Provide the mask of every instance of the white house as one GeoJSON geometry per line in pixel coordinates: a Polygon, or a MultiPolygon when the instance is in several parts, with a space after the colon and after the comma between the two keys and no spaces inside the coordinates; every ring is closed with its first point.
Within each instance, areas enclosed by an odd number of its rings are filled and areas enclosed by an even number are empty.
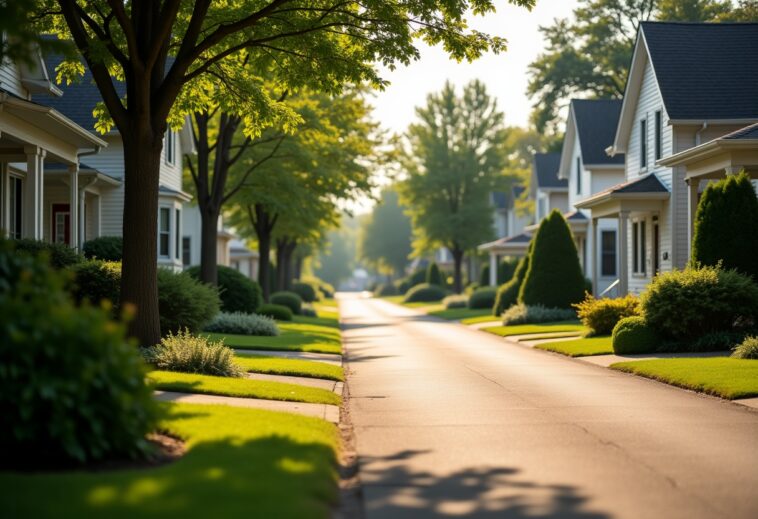
{"type": "MultiPolygon", "coordinates": [[[[592,218],[617,218],[619,227],[619,286],[621,294],[642,291],[656,273],[686,266],[689,256],[693,215],[707,174],[703,165],[688,177],[686,161],[697,158],[684,152],[697,146],[700,152],[733,146],[724,138],[708,149],[703,144],[758,122],[758,37],[758,23],[722,24],[643,22],[639,29],[615,137],[608,151],[613,155],[626,154],[625,182],[595,194],[577,203],[577,207],[590,210],[592,218]]],[[[720,157],[719,176],[736,172],[741,160],[737,155],[730,159],[720,157]]],[[[749,149],[752,143],[742,143],[749,149]]]]}
{"type": "Polygon", "coordinates": [[[588,218],[587,214],[575,205],[581,200],[624,181],[624,156],[620,153],[611,158],[605,151],[613,140],[621,106],[621,100],[574,100],[570,102],[567,122],[557,177],[568,181],[568,198],[569,212],[565,215],[575,239],[584,276],[597,281],[593,285],[594,294],[601,294],[617,279],[618,271],[617,245],[618,221],[614,218],[588,218]]]}
{"type": "Polygon", "coordinates": [[[253,280],[257,280],[258,276],[259,255],[258,251],[251,250],[241,241],[237,239],[233,239],[229,244],[229,266],[237,270],[246,276],[253,280]]]}

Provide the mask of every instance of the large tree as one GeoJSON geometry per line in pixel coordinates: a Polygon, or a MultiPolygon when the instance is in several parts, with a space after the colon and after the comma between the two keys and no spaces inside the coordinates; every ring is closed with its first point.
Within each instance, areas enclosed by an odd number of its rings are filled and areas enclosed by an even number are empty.
{"type": "Polygon", "coordinates": [[[407,264],[411,249],[411,221],[399,204],[399,198],[395,189],[387,188],[382,191],[381,198],[373,210],[362,222],[359,236],[358,247],[360,258],[378,271],[398,276],[402,275],[407,264]]]}
{"type": "Polygon", "coordinates": [[[441,92],[428,95],[426,106],[415,110],[420,121],[410,126],[407,133],[408,147],[405,154],[404,165],[407,177],[398,187],[403,205],[407,207],[412,220],[415,250],[419,252],[442,246],[450,251],[454,260],[454,285],[457,293],[462,289],[462,262],[465,252],[492,238],[492,211],[487,199],[493,190],[509,188],[512,179],[503,173],[505,161],[503,145],[504,137],[503,114],[497,108],[495,100],[487,94],[484,83],[473,81],[464,87],[462,95],[457,97],[454,87],[448,81],[441,92]]]}
{"type": "MultiPolygon", "coordinates": [[[[454,59],[475,59],[487,50],[504,50],[504,41],[466,28],[466,12],[483,13],[495,10],[491,0],[436,2],[365,0],[361,2],[340,0],[231,0],[223,2],[208,0],[35,0],[26,21],[42,32],[49,31],[73,41],[86,63],[103,98],[104,131],[113,123],[123,137],[125,172],[122,287],[122,300],[137,306],[137,318],[131,322],[130,331],[144,344],[156,344],[160,338],[157,291],[157,218],[160,157],[168,122],[178,126],[189,113],[201,111],[214,99],[209,92],[221,84],[231,86],[241,115],[255,121],[272,104],[256,82],[228,81],[229,74],[236,79],[241,63],[266,72],[267,79],[284,88],[297,88],[306,85],[333,92],[345,81],[382,83],[375,70],[375,63],[408,63],[419,55],[413,40],[418,37],[430,44],[441,44],[454,59]],[[120,95],[119,81],[124,83],[125,96],[120,95]]],[[[71,63],[58,70],[62,80],[83,72],[81,64],[71,63]]],[[[535,0],[509,0],[531,8],[535,0]]]]}

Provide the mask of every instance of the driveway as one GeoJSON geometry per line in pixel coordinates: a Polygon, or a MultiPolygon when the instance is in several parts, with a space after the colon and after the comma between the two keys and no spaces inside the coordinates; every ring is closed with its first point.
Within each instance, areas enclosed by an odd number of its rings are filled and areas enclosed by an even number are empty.
{"type": "Polygon", "coordinates": [[[758,518],[758,412],[730,403],[513,344],[501,338],[435,319],[383,301],[345,295],[340,301],[349,371],[350,411],[355,431],[367,518],[477,517],[486,518],[564,517],[569,518],[751,518],[758,518]]]}

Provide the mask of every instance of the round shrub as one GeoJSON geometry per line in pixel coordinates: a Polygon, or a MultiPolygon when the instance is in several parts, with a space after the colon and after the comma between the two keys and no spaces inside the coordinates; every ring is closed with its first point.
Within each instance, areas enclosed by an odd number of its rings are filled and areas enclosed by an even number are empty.
{"type": "MultiPolygon", "coordinates": [[[[221,302],[221,309],[226,312],[256,313],[263,301],[262,296],[262,291],[260,285],[235,269],[220,265],[217,268],[217,282],[219,295],[221,302]]],[[[200,280],[200,266],[190,267],[186,272],[195,279],[200,280]]]]}
{"type": "Polygon", "coordinates": [[[659,339],[653,328],[649,325],[643,317],[637,316],[623,318],[617,323],[612,332],[612,341],[613,349],[616,354],[635,354],[648,353],[656,351],[658,347],[659,339]]]}
{"type": "Polygon", "coordinates": [[[498,316],[502,315],[502,313],[513,305],[517,303],[519,292],[529,266],[530,258],[528,254],[525,257],[521,258],[511,279],[506,283],[500,286],[497,291],[495,302],[493,306],[493,315],[498,316]]]}
{"type": "Polygon", "coordinates": [[[427,275],[428,269],[420,268],[415,271],[408,277],[409,285],[409,289],[415,286],[426,282],[427,275]]]}
{"type": "Polygon", "coordinates": [[[158,268],[158,288],[160,323],[162,335],[178,332],[185,329],[191,332],[199,332],[219,311],[219,299],[217,290],[198,281],[185,273],[176,273],[168,269],[158,268]]]}
{"type": "Polygon", "coordinates": [[[269,317],[253,314],[249,314],[237,312],[233,313],[219,312],[209,324],[205,326],[205,331],[212,332],[259,336],[277,336],[279,331],[274,320],[269,317]]]}
{"type": "Polygon", "coordinates": [[[38,462],[50,464],[144,457],[150,448],[145,436],[155,429],[160,411],[153,398],[152,389],[145,384],[146,369],[136,347],[126,341],[124,324],[112,321],[105,310],[87,305],[77,309],[64,291],[61,276],[39,259],[12,253],[12,246],[0,241],[0,387],[0,411],[7,426],[0,428],[0,437],[6,462],[28,466],[38,462]]]}
{"type": "Polygon", "coordinates": [[[571,320],[576,319],[576,314],[573,310],[561,308],[549,308],[538,305],[525,305],[521,303],[512,306],[503,313],[502,318],[503,325],[530,324],[556,322],[571,320]]]}
{"type": "Polygon", "coordinates": [[[442,300],[446,295],[446,291],[439,286],[427,284],[428,283],[423,283],[410,289],[405,295],[404,302],[410,303],[411,302],[436,302],[442,300]]]}
{"type": "Polygon", "coordinates": [[[449,309],[468,308],[468,296],[464,295],[451,295],[446,297],[442,301],[443,306],[444,304],[445,309],[449,309]]]}
{"type": "Polygon", "coordinates": [[[161,339],[161,343],[145,350],[144,354],[147,361],[158,369],[163,370],[229,377],[243,377],[244,371],[234,361],[234,351],[223,344],[223,340],[217,341],[211,341],[206,337],[193,335],[185,330],[175,334],[171,333],[161,339]]]}
{"type": "Polygon", "coordinates": [[[105,261],[122,261],[123,252],[123,239],[119,236],[102,236],[85,242],[82,249],[85,258],[92,259],[97,259],[105,261]]]}
{"type": "Polygon", "coordinates": [[[394,284],[390,283],[383,283],[378,286],[374,292],[374,295],[378,297],[384,297],[398,295],[398,289],[394,284]]]}
{"type": "Polygon", "coordinates": [[[270,301],[272,304],[284,306],[290,309],[294,316],[301,314],[303,301],[298,294],[288,291],[281,291],[275,293],[270,296],[270,301]]]}
{"type": "Polygon", "coordinates": [[[597,299],[588,292],[585,298],[581,303],[574,305],[577,310],[577,314],[582,323],[591,331],[587,336],[606,335],[610,335],[618,321],[626,317],[640,315],[640,303],[638,298],[634,295],[630,294],[622,298],[603,298],[597,299]]]}
{"type": "Polygon", "coordinates": [[[649,324],[664,338],[676,341],[688,341],[713,332],[749,329],[758,322],[758,286],[747,276],[732,270],[723,270],[717,267],[705,266],[698,268],[690,268],[662,273],[656,276],[641,297],[642,312],[649,324]]]}
{"type": "Polygon", "coordinates": [[[96,260],[89,260],[78,264],[73,267],[74,278],[73,295],[77,303],[81,303],[86,300],[94,304],[98,304],[105,300],[109,301],[113,304],[114,308],[118,307],[120,293],[121,273],[121,263],[96,260]]]}
{"type": "Polygon", "coordinates": [[[285,321],[292,321],[293,317],[293,314],[289,307],[275,304],[262,304],[258,311],[258,315],[269,317],[276,320],[285,321]]]}
{"type": "Polygon", "coordinates": [[[291,287],[291,291],[299,295],[303,302],[310,303],[317,301],[318,297],[317,290],[310,284],[298,281],[293,282],[291,287]]]}
{"type": "Polygon", "coordinates": [[[18,240],[14,240],[14,250],[19,253],[25,253],[37,257],[46,256],[47,260],[52,267],[56,269],[62,269],[76,264],[82,261],[82,257],[76,251],[65,244],[48,242],[30,239],[22,239],[18,240]]]}
{"type": "Polygon", "coordinates": [[[408,278],[404,278],[399,280],[396,280],[393,284],[397,290],[397,295],[404,295],[411,287],[410,282],[408,278]]]}
{"type": "Polygon", "coordinates": [[[734,348],[732,355],[733,358],[746,359],[758,359],[758,337],[754,336],[751,336],[744,339],[744,341],[734,348]]]}
{"type": "Polygon", "coordinates": [[[318,317],[318,315],[316,311],[312,306],[308,305],[304,305],[301,307],[301,311],[300,315],[306,317],[318,317]]]}
{"type": "Polygon", "coordinates": [[[427,267],[425,282],[431,285],[443,286],[444,285],[442,276],[438,266],[434,261],[427,267]]]}
{"type": "Polygon", "coordinates": [[[491,309],[494,305],[496,297],[497,291],[495,287],[486,286],[476,289],[471,295],[468,304],[469,308],[474,309],[491,309]]]}

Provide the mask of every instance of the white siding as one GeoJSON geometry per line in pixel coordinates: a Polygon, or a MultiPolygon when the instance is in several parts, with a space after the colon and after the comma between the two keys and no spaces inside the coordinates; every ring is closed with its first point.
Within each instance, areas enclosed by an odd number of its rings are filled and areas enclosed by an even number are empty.
{"type": "Polygon", "coordinates": [[[167,148],[164,141],[164,146],[161,154],[160,171],[160,184],[175,190],[182,190],[182,163],[183,157],[181,141],[177,132],[172,132],[174,144],[174,165],[168,162],[166,156],[167,148]]]}
{"type": "Polygon", "coordinates": [[[0,63],[0,88],[1,88],[11,93],[26,99],[29,97],[28,93],[21,83],[21,77],[19,67],[14,63],[6,61],[0,63]]]}
{"type": "Polygon", "coordinates": [[[552,210],[557,209],[563,213],[568,212],[568,193],[564,191],[563,192],[555,191],[549,194],[549,205],[547,214],[549,214],[552,210]]]}

